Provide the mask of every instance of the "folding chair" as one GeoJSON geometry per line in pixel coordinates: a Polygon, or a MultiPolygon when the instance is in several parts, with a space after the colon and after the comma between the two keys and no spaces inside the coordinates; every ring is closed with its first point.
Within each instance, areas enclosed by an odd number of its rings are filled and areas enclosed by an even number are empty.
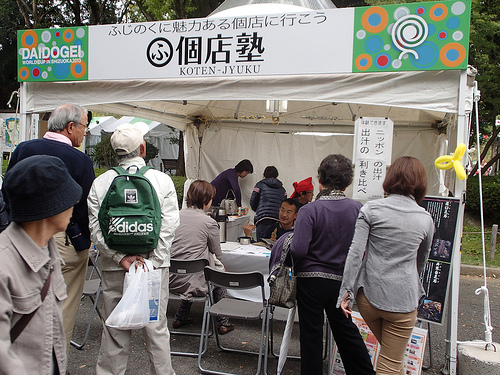
{"type": "MultiPolygon", "coordinates": [[[[184,275],[194,274],[203,272],[204,269],[209,263],[207,259],[183,260],[177,260],[171,259],[170,264],[169,273],[173,274],[184,275]]],[[[170,329],[170,333],[176,335],[201,336],[201,332],[190,332],[174,330],[170,329]]],[[[183,352],[171,351],[171,355],[185,356],[194,357],[198,357],[198,352],[183,352]]],[[[169,301],[176,301],[180,302],[181,298],[176,294],[170,291],[169,296],[169,301]]],[[[208,296],[204,296],[202,297],[193,297],[193,302],[199,301],[204,302],[208,296]]]]}
{"type": "Polygon", "coordinates": [[[96,311],[98,315],[102,319],[101,314],[97,306],[98,301],[102,290],[101,285],[101,274],[99,269],[97,266],[97,260],[99,256],[99,252],[97,251],[90,251],[89,258],[89,275],[86,281],[85,280],[82,296],[82,300],[85,296],[89,297],[93,304],[84,337],[81,343],[71,340],[71,345],[80,350],[84,347],[88,338],[91,326],[96,311]],[[97,273],[97,278],[94,278],[94,273],[97,273]]]}
{"type": "Polygon", "coordinates": [[[233,373],[229,373],[206,369],[202,365],[202,359],[203,355],[208,349],[209,326],[212,325],[218,347],[223,351],[256,354],[258,358],[256,375],[260,373],[263,366],[265,375],[267,373],[269,321],[270,313],[265,296],[264,287],[264,276],[259,272],[240,273],[219,271],[207,266],[204,271],[206,280],[208,285],[209,295],[205,305],[198,358],[198,366],[201,373],[206,374],[229,375],[234,375],[233,373]],[[258,352],[226,347],[222,345],[218,332],[215,326],[215,318],[219,316],[225,316],[232,319],[247,320],[261,320],[261,336],[258,352]],[[213,287],[215,285],[223,287],[227,289],[243,289],[260,288],[261,292],[261,300],[257,302],[226,297],[214,304],[213,287]],[[264,366],[261,365],[264,360],[264,366]]]}

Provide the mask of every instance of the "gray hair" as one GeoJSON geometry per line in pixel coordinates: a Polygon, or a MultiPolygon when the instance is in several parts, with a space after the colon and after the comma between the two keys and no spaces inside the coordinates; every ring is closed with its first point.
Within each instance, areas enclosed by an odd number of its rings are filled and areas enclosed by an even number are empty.
{"type": "MultiPolygon", "coordinates": [[[[68,104],[63,104],[55,109],[52,113],[48,121],[48,130],[54,132],[59,132],[64,130],[69,122],[73,122],[77,124],[83,123],[82,121],[84,117],[87,113],[86,109],[78,105],[68,104]]],[[[87,124],[83,124],[84,126],[87,124]]]]}
{"type": "Polygon", "coordinates": [[[117,159],[119,163],[127,159],[129,159],[140,156],[140,146],[135,150],[133,151],[128,154],[124,155],[117,155],[117,159]]]}

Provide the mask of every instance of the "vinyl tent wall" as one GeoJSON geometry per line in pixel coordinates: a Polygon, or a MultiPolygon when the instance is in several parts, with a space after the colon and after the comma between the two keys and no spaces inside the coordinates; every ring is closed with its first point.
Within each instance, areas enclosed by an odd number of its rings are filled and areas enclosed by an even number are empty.
{"type": "Polygon", "coordinates": [[[448,121],[447,134],[451,149],[457,143],[456,138],[464,126],[458,120],[461,77],[466,72],[450,70],[417,72],[337,74],[260,77],[223,77],[125,81],[43,82],[22,82],[26,106],[22,113],[31,114],[50,110],[61,103],[67,102],[70,92],[71,102],[95,111],[117,113],[149,119],[167,124],[184,132],[186,172],[189,179],[201,178],[211,181],[220,171],[233,167],[240,159],[249,158],[254,165],[254,174],[240,181],[246,207],[253,187],[262,177],[262,172],[267,165],[275,165],[288,193],[291,194],[292,183],[309,176],[316,177],[317,166],[323,157],[331,153],[341,153],[352,158],[353,121],[360,116],[390,117],[395,123],[393,150],[393,159],[403,155],[412,155],[424,161],[429,175],[429,194],[439,194],[439,174],[432,163],[440,151],[441,139],[435,125],[448,121]],[[265,99],[287,98],[289,111],[280,115],[279,123],[273,122],[265,109],[265,99]],[[295,133],[304,132],[333,132],[331,136],[300,135],[295,133]]]}

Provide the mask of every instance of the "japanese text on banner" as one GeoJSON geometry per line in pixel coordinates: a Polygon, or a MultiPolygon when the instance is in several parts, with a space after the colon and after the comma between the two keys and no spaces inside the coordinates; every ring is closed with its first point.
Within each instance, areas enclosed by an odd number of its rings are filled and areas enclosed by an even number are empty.
{"type": "Polygon", "coordinates": [[[392,153],[393,121],[387,118],[361,117],[355,121],[355,129],[353,158],[354,168],[353,199],[366,200],[375,199],[383,197],[383,191],[382,184],[385,178],[386,168],[391,162],[392,153]]]}

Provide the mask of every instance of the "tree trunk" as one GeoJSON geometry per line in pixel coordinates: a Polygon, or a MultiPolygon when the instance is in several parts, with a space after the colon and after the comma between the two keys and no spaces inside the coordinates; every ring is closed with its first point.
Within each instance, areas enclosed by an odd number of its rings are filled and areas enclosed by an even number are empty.
{"type": "Polygon", "coordinates": [[[183,133],[181,130],[179,133],[179,152],[178,159],[177,163],[176,176],[186,176],[185,168],[184,151],[183,133]]]}
{"type": "MultiPolygon", "coordinates": [[[[481,153],[481,161],[486,157],[487,153],[493,144],[497,137],[500,132],[500,126],[496,127],[495,127],[489,139],[481,153]]],[[[485,169],[490,168],[488,167],[495,163],[494,162],[500,158],[500,154],[497,154],[492,156],[491,160],[482,168],[485,169]]],[[[472,169],[469,175],[473,177],[478,169],[478,165],[476,162],[476,164],[472,169]]],[[[478,153],[480,150],[480,145],[477,145],[478,153]]]]}

